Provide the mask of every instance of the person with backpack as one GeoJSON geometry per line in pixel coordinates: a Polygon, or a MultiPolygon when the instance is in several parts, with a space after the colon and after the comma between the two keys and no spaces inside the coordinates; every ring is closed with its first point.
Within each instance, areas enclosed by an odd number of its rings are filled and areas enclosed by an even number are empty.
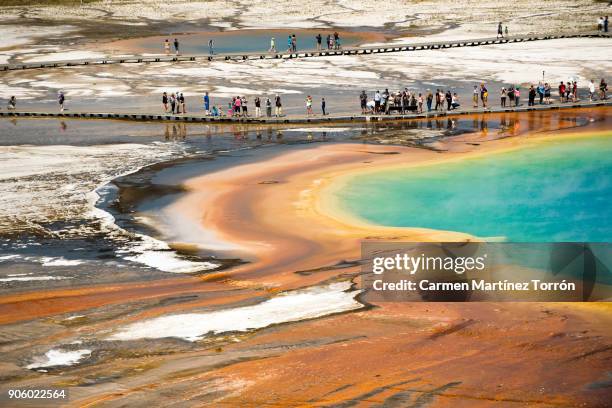
{"type": "Polygon", "coordinates": [[[480,95],[483,106],[483,108],[487,109],[488,97],[488,91],[484,83],[481,84],[480,95]]]}

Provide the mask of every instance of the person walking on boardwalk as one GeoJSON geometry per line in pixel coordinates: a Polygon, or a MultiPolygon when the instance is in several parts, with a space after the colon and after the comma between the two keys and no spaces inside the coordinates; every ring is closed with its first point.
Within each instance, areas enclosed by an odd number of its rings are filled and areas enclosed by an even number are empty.
{"type": "Polygon", "coordinates": [[[544,84],[541,82],[539,82],[537,90],[537,92],[539,99],[539,103],[540,105],[543,104],[544,94],[544,84]]]}
{"type": "Polygon", "coordinates": [[[565,102],[565,97],[566,87],[563,81],[561,81],[559,86],[558,89],[559,94],[560,102],[561,103],[565,102]]]}
{"type": "Polygon", "coordinates": [[[520,90],[518,86],[516,86],[514,90],[515,107],[516,106],[520,106],[520,90]]]}
{"type": "Polygon", "coordinates": [[[435,106],[434,110],[438,111],[440,106],[441,101],[440,96],[440,91],[441,90],[437,89],[435,95],[435,106]]]}
{"type": "Polygon", "coordinates": [[[598,19],[597,26],[597,30],[598,32],[602,32],[604,29],[604,19],[603,17],[599,17],[598,19]]]}
{"type": "Polygon", "coordinates": [[[312,98],[309,94],[306,98],[306,110],[307,116],[309,116],[313,114],[312,107],[312,98]]]}
{"type": "Polygon", "coordinates": [[[259,118],[261,115],[261,102],[259,97],[258,96],[254,98],[255,110],[255,117],[259,118]]]}
{"type": "Polygon", "coordinates": [[[445,93],[445,97],[447,104],[447,110],[451,110],[452,108],[452,95],[450,91],[451,90],[447,90],[446,95],[445,93]]]}
{"type": "Polygon", "coordinates": [[[339,34],[336,30],[333,35],[334,41],[334,45],[335,49],[339,49],[339,38],[340,40],[339,34]]]}
{"type": "Polygon", "coordinates": [[[379,112],[380,114],[381,100],[381,95],[379,91],[380,90],[377,90],[374,96],[374,113],[378,114],[379,112]]]}
{"type": "Polygon", "coordinates": [[[293,52],[297,52],[297,38],[295,34],[292,34],[292,50],[293,52]]]}
{"type": "Polygon", "coordinates": [[[362,113],[362,114],[366,114],[367,112],[367,95],[365,91],[366,90],[362,90],[361,94],[359,95],[360,105],[362,113]]]}
{"type": "Polygon", "coordinates": [[[603,31],[606,33],[608,33],[609,29],[609,17],[607,16],[606,15],[603,24],[603,31]]]}
{"type": "Polygon", "coordinates": [[[604,78],[602,78],[600,82],[599,88],[600,92],[600,99],[604,100],[607,99],[607,95],[608,87],[606,82],[604,78]]]}
{"type": "Polygon", "coordinates": [[[326,102],[324,97],[322,97],[321,101],[321,105],[322,115],[325,116],[327,115],[326,108],[326,102]]]}
{"type": "Polygon", "coordinates": [[[272,116],[272,103],[269,97],[267,97],[266,100],[265,104],[266,108],[266,115],[268,118],[272,116]]]}
{"type": "Polygon", "coordinates": [[[58,102],[60,110],[60,112],[63,112],[64,110],[65,96],[63,92],[64,91],[60,91],[58,95],[58,102]]]}
{"type": "Polygon", "coordinates": [[[213,39],[209,39],[208,43],[209,51],[209,55],[213,55],[214,53],[214,41],[213,39]]]}
{"type": "Polygon", "coordinates": [[[166,39],[164,43],[164,50],[166,55],[170,55],[170,43],[168,39],[166,39]]]}
{"type": "Polygon", "coordinates": [[[208,92],[205,92],[205,94],[203,98],[205,112],[207,115],[210,114],[210,100],[208,92]]]}
{"type": "Polygon", "coordinates": [[[288,35],[287,41],[287,45],[288,49],[287,50],[288,52],[292,52],[292,39],[291,35],[288,35]]]}
{"type": "Polygon", "coordinates": [[[178,55],[179,55],[179,42],[177,38],[175,38],[174,41],[175,54],[178,55]]]}
{"type": "Polygon", "coordinates": [[[508,106],[511,107],[513,107],[515,100],[515,91],[513,86],[510,86],[510,87],[507,92],[509,104],[508,106]]]}
{"type": "Polygon", "coordinates": [[[508,31],[508,27],[506,24],[505,29],[505,37],[508,37],[509,32],[508,31]]]}
{"type": "Polygon", "coordinates": [[[480,91],[480,95],[483,107],[484,108],[486,109],[487,108],[488,98],[488,91],[484,83],[482,83],[481,86],[480,91]]]}
{"type": "Polygon", "coordinates": [[[170,97],[170,106],[172,114],[175,114],[176,104],[176,100],[174,92],[170,97]]]}
{"type": "Polygon", "coordinates": [[[242,113],[244,117],[248,117],[248,101],[245,95],[241,98],[241,103],[242,113]]]}
{"type": "Polygon", "coordinates": [[[535,105],[536,91],[536,90],[533,85],[531,85],[528,94],[528,106],[533,106],[535,105]]]}
{"type": "Polygon", "coordinates": [[[549,83],[545,83],[544,86],[544,103],[548,105],[549,104],[551,103],[551,87],[549,83]]]}
{"type": "Polygon", "coordinates": [[[432,110],[433,96],[432,92],[428,88],[428,92],[426,100],[428,112],[429,112],[432,110]]]}
{"type": "Polygon", "coordinates": [[[507,92],[505,87],[502,87],[500,93],[500,106],[502,107],[506,107],[507,92]]]}
{"type": "Polygon", "coordinates": [[[167,113],[168,111],[168,96],[166,92],[163,92],[162,97],[162,104],[164,112],[167,113]]]}
{"type": "Polygon", "coordinates": [[[328,34],[326,38],[326,46],[328,50],[331,49],[332,40],[331,39],[331,35],[328,34]]]}
{"type": "Polygon", "coordinates": [[[388,113],[389,99],[390,94],[388,90],[388,88],[387,87],[383,93],[382,92],[381,105],[381,110],[386,114],[388,113]]]}
{"type": "Polygon", "coordinates": [[[497,38],[503,38],[503,31],[502,22],[499,22],[497,30],[497,38]]]}
{"type": "Polygon", "coordinates": [[[275,39],[273,36],[270,41],[270,45],[269,52],[276,52],[275,39]]]}
{"type": "Polygon", "coordinates": [[[423,113],[423,109],[424,101],[422,94],[423,93],[419,93],[418,98],[418,113],[423,113]]]}
{"type": "Polygon", "coordinates": [[[280,96],[277,94],[276,93],[275,100],[275,113],[276,117],[282,116],[282,104],[280,96]]]}
{"type": "Polygon", "coordinates": [[[320,33],[318,33],[315,38],[316,38],[316,43],[317,51],[321,51],[322,47],[322,37],[320,33]]]}
{"type": "Polygon", "coordinates": [[[591,80],[589,84],[589,100],[592,101],[594,100],[596,87],[595,88],[594,80],[591,80]]]}
{"type": "Polygon", "coordinates": [[[186,110],[185,98],[182,92],[181,91],[179,99],[182,113],[185,114],[187,113],[186,110]]]}
{"type": "Polygon", "coordinates": [[[473,90],[473,98],[472,96],[473,102],[473,108],[478,108],[479,93],[478,86],[476,85],[474,85],[473,90]]]}

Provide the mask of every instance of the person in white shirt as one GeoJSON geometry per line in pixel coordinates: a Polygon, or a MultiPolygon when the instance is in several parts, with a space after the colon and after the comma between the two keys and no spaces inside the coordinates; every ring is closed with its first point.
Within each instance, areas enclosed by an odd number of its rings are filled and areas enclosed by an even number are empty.
{"type": "Polygon", "coordinates": [[[590,101],[592,101],[594,100],[595,88],[596,90],[595,85],[593,80],[591,80],[589,84],[589,93],[590,101]]]}

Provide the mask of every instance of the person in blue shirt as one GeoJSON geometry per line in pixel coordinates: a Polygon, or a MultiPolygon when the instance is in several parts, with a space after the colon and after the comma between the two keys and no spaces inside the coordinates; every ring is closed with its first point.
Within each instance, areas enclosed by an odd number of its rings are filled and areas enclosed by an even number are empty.
{"type": "Polygon", "coordinates": [[[203,98],[204,103],[204,107],[206,114],[209,114],[210,102],[209,96],[207,91],[205,94],[203,98]]]}

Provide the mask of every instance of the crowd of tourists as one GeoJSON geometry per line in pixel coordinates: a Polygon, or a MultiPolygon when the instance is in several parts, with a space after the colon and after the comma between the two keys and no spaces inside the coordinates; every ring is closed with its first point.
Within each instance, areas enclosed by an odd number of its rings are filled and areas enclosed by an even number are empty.
{"type": "MultiPolygon", "coordinates": [[[[236,96],[231,98],[227,105],[221,104],[213,104],[209,93],[206,91],[202,98],[204,114],[215,117],[231,117],[242,118],[253,117],[257,118],[264,117],[279,117],[283,116],[283,105],[281,97],[278,93],[273,97],[269,97],[261,98],[257,96],[253,99],[254,111],[249,112],[249,99],[245,96],[236,96]]],[[[164,113],[181,114],[187,113],[184,96],[182,92],[178,92],[170,94],[162,92],[162,106],[164,113]]],[[[313,97],[309,95],[305,98],[306,115],[310,116],[315,114],[313,108],[313,97]]],[[[321,115],[327,115],[326,104],[325,98],[321,98],[321,115]]]]}
{"type": "MultiPolygon", "coordinates": [[[[458,93],[450,90],[437,89],[433,91],[429,89],[424,92],[414,91],[405,88],[392,93],[386,88],[382,93],[377,89],[370,98],[364,89],[359,96],[360,104],[362,114],[389,114],[395,112],[400,114],[429,112],[434,111],[449,111],[458,109],[461,105],[458,93]]],[[[527,100],[528,106],[534,106],[537,100],[540,104],[553,104],[552,87],[548,82],[541,82],[536,85],[530,85],[527,94],[527,100]]],[[[574,80],[561,81],[557,89],[558,102],[562,103],[571,102],[577,102],[579,98],[578,82],[574,80]]],[[[510,85],[509,87],[501,87],[499,94],[501,107],[514,107],[521,106],[521,86],[510,85]]],[[[490,108],[489,97],[489,90],[485,84],[473,85],[472,98],[472,108],[490,108]]],[[[608,85],[603,77],[597,86],[592,79],[588,85],[588,97],[590,101],[608,99],[608,85]]]]}
{"type": "Polygon", "coordinates": [[[169,96],[167,92],[163,92],[162,97],[162,105],[165,113],[180,114],[187,114],[186,107],[185,98],[182,92],[171,93],[169,96]]]}

